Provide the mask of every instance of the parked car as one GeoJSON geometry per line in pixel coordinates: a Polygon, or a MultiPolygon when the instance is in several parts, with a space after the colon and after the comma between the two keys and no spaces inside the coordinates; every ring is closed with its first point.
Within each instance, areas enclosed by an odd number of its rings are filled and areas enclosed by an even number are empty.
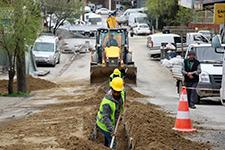
{"type": "Polygon", "coordinates": [[[160,47],[162,43],[181,43],[181,37],[179,35],[175,34],[151,34],[153,35],[149,35],[147,38],[147,47],[151,48],[155,48],[160,47]]]}
{"type": "Polygon", "coordinates": [[[207,30],[199,30],[198,33],[200,33],[206,37],[207,39],[211,41],[213,35],[211,31],[207,30]]]}
{"type": "Polygon", "coordinates": [[[60,63],[60,48],[59,41],[58,37],[54,36],[41,36],[36,39],[36,40],[33,47],[33,53],[35,57],[35,60],[37,64],[49,64],[53,66],[54,66],[59,63],[60,63]]]}
{"type": "Polygon", "coordinates": [[[179,35],[175,34],[152,34],[147,37],[147,47],[151,48],[150,49],[150,57],[155,58],[159,58],[161,55],[161,47],[163,43],[166,44],[166,43],[168,44],[169,43],[177,45],[177,48],[180,48],[181,46],[181,37],[179,35]]]}
{"type": "Polygon", "coordinates": [[[95,13],[103,15],[108,15],[112,12],[106,8],[101,8],[97,10],[96,11],[95,13]]]}
{"type": "Polygon", "coordinates": [[[89,25],[102,25],[103,24],[102,17],[101,15],[94,13],[90,12],[92,13],[88,13],[84,14],[84,21],[89,25]]]}
{"type": "Polygon", "coordinates": [[[142,24],[137,24],[137,26],[133,28],[133,31],[135,35],[141,35],[141,34],[145,35],[149,35],[151,32],[148,25],[144,23],[142,24]]]}
{"type": "Polygon", "coordinates": [[[135,13],[144,13],[145,9],[143,8],[139,8],[135,9],[127,9],[126,12],[125,10],[123,14],[118,17],[116,17],[117,22],[120,24],[128,24],[128,22],[130,14],[135,13]]]}
{"type": "Polygon", "coordinates": [[[148,22],[147,18],[147,14],[143,13],[136,12],[138,13],[131,13],[129,16],[128,20],[128,24],[130,27],[134,27],[138,25],[139,24],[147,24],[148,22]]]}
{"type": "Polygon", "coordinates": [[[209,43],[210,43],[209,39],[207,39],[202,33],[190,32],[192,33],[187,33],[186,37],[186,41],[187,45],[198,43],[196,44],[209,43]]]}

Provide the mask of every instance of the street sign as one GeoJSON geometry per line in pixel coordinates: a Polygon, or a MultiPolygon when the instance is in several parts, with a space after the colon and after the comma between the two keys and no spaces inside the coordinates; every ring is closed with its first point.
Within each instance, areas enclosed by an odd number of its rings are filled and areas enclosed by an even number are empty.
{"type": "Polygon", "coordinates": [[[214,23],[217,24],[224,24],[225,22],[225,3],[218,3],[214,5],[214,23]]]}

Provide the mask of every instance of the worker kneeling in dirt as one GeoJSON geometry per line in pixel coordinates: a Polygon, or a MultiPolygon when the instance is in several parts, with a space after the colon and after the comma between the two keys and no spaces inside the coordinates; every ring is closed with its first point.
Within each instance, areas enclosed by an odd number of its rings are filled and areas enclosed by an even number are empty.
{"type": "Polygon", "coordinates": [[[97,116],[97,120],[96,122],[97,126],[97,130],[101,132],[104,136],[105,141],[104,144],[105,146],[110,147],[111,140],[114,133],[115,127],[119,117],[124,111],[125,95],[124,90],[124,86],[123,79],[119,77],[117,77],[113,79],[111,83],[111,90],[106,94],[101,103],[99,109],[97,116]]]}

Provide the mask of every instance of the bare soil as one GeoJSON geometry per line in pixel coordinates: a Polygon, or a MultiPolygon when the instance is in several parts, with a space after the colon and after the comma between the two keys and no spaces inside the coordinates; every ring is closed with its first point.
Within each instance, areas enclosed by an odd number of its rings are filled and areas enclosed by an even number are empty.
{"type": "Polygon", "coordinates": [[[184,138],[182,134],[177,132],[173,130],[172,129],[174,125],[175,118],[170,117],[164,112],[158,109],[155,105],[149,104],[143,104],[138,102],[132,101],[134,102],[129,102],[127,106],[127,111],[125,115],[126,125],[128,132],[129,137],[134,139],[133,140],[132,146],[133,146],[135,150],[166,150],[164,149],[173,150],[191,150],[189,149],[197,150],[210,149],[210,146],[205,144],[201,143],[194,142],[184,138]]]}
{"type": "MultiPolygon", "coordinates": [[[[37,78],[35,78],[31,76],[27,77],[28,86],[28,90],[30,91],[34,91],[48,89],[57,87],[57,84],[54,83],[43,79],[37,78]]],[[[8,84],[8,80],[0,80],[0,93],[5,94],[6,94],[8,90],[7,91],[8,84]]],[[[16,92],[16,79],[14,82],[14,89],[16,92]]]]}
{"type": "MultiPolygon", "coordinates": [[[[22,119],[13,121],[0,127],[0,150],[30,150],[34,149],[55,150],[107,150],[108,148],[104,147],[101,143],[97,143],[89,140],[90,135],[95,125],[95,118],[100,103],[106,91],[107,91],[106,84],[90,86],[87,84],[77,83],[75,84],[66,84],[64,88],[61,84],[58,88],[63,92],[58,92],[51,98],[56,98],[61,102],[47,107],[40,112],[26,117],[22,119]],[[68,93],[68,88],[75,89],[68,93]]],[[[210,147],[202,143],[193,142],[184,138],[183,135],[172,130],[175,120],[176,119],[166,116],[168,115],[157,108],[159,107],[149,104],[143,104],[135,101],[137,100],[135,99],[146,98],[145,96],[128,87],[127,90],[127,97],[128,101],[124,118],[120,125],[117,140],[118,150],[125,150],[128,146],[128,141],[132,136],[133,140],[132,146],[134,150],[151,150],[190,149],[210,149],[210,147]],[[126,131],[123,125],[126,124],[126,131]]],[[[48,91],[54,93],[54,89],[48,91]]],[[[54,83],[53,85],[49,87],[54,87],[54,83]]]]}

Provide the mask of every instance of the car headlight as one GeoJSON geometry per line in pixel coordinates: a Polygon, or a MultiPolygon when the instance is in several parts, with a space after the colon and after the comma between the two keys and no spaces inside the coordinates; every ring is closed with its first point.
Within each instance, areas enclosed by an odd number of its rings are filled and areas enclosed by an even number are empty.
{"type": "Polygon", "coordinates": [[[199,78],[199,82],[206,83],[210,83],[210,81],[209,74],[205,72],[204,72],[200,74],[199,78]]]}

